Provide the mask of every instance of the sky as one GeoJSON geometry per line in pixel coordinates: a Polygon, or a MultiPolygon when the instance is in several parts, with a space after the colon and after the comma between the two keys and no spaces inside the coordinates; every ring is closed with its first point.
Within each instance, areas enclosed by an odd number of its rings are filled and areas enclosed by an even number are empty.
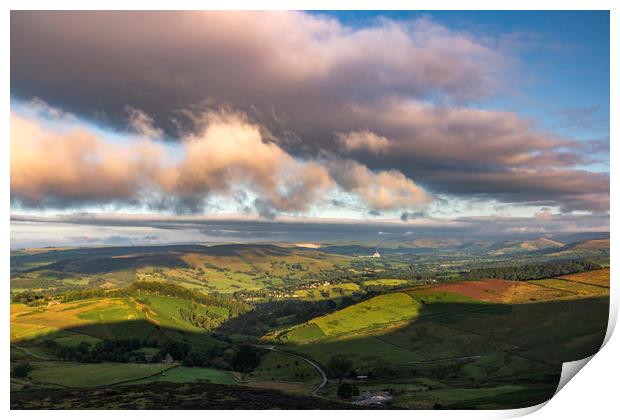
{"type": "Polygon", "coordinates": [[[609,12],[565,11],[354,12],[59,12],[15,11],[11,13],[11,246],[187,242],[284,238],[288,240],[321,239],[317,225],[329,226],[344,239],[356,229],[370,239],[388,225],[398,235],[492,234],[499,237],[520,234],[544,235],[555,232],[608,231],[609,223],[609,12]]]}

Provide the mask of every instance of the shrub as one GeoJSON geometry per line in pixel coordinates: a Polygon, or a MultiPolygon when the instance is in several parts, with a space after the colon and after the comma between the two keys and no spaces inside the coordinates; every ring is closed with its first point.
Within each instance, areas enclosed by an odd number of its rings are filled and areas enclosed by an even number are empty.
{"type": "Polygon", "coordinates": [[[337,378],[340,382],[353,368],[353,363],[349,358],[344,355],[339,354],[331,357],[329,361],[327,366],[330,376],[337,378]]]}
{"type": "Polygon", "coordinates": [[[337,393],[337,395],[341,398],[346,399],[359,395],[359,390],[356,385],[354,385],[347,383],[343,383],[338,386],[337,393]]]}
{"type": "Polygon", "coordinates": [[[21,378],[27,377],[31,371],[35,369],[35,367],[26,361],[25,363],[21,363],[14,367],[13,372],[12,372],[14,377],[21,378]]]}
{"type": "Polygon", "coordinates": [[[248,372],[252,370],[260,364],[260,354],[255,348],[245,345],[239,349],[233,357],[231,361],[233,367],[236,371],[243,372],[248,372]]]}

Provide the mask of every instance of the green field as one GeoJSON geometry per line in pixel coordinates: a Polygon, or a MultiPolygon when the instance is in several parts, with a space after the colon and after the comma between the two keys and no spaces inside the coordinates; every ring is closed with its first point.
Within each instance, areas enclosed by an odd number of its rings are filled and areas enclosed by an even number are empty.
{"type": "Polygon", "coordinates": [[[238,383],[230,373],[225,371],[209,368],[189,367],[179,366],[167,371],[162,374],[157,375],[144,379],[129,382],[129,384],[139,384],[157,382],[163,381],[166,382],[182,383],[203,380],[218,384],[236,384],[238,383]]]}
{"type": "Polygon", "coordinates": [[[107,385],[142,378],[156,374],[170,367],[163,364],[150,364],[110,363],[90,364],[53,361],[55,362],[33,362],[36,369],[32,371],[31,376],[33,381],[69,387],[86,387],[107,385]]]}
{"type": "Polygon", "coordinates": [[[262,381],[285,381],[290,382],[316,384],[320,382],[320,377],[316,369],[296,357],[277,352],[270,351],[264,354],[261,358],[260,364],[248,375],[248,379],[262,381]]]}
{"type": "Polygon", "coordinates": [[[286,341],[309,341],[320,338],[346,334],[357,331],[380,327],[384,325],[413,318],[419,313],[420,305],[406,293],[391,293],[385,295],[381,295],[326,316],[316,318],[307,324],[300,327],[300,331],[292,330],[292,334],[286,333],[278,335],[280,339],[286,341]]]}
{"type": "Polygon", "coordinates": [[[313,300],[336,299],[351,295],[356,292],[359,292],[360,288],[358,284],[354,283],[340,283],[342,284],[330,285],[321,285],[315,288],[307,289],[299,289],[294,292],[294,296],[300,299],[307,300],[313,300]]]}
{"type": "Polygon", "coordinates": [[[400,279],[379,279],[377,280],[367,280],[362,282],[363,285],[368,287],[369,286],[401,286],[405,285],[409,283],[409,281],[400,279]]]}

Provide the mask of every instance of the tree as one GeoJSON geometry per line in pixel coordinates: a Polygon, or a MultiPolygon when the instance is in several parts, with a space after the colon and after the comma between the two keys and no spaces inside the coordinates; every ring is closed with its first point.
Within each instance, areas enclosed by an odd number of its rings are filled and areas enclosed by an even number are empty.
{"type": "Polygon", "coordinates": [[[28,362],[25,363],[21,363],[16,366],[13,370],[13,376],[18,378],[22,378],[27,377],[30,372],[36,368],[28,362]]]}
{"type": "Polygon", "coordinates": [[[190,366],[188,367],[199,366],[197,367],[204,366],[207,362],[207,360],[205,356],[201,353],[193,351],[194,352],[191,352],[184,358],[182,362],[184,366],[190,366]]]}
{"type": "Polygon", "coordinates": [[[236,371],[243,372],[248,372],[252,370],[260,364],[260,355],[255,348],[250,346],[244,345],[239,349],[233,357],[231,361],[232,366],[236,371]]]}
{"type": "Polygon", "coordinates": [[[353,368],[353,363],[347,356],[339,354],[332,356],[327,365],[330,376],[337,378],[340,382],[353,368]]]}
{"type": "Polygon", "coordinates": [[[168,341],[164,346],[161,353],[164,358],[166,354],[170,354],[175,360],[182,360],[189,354],[191,350],[191,346],[189,344],[176,341],[168,341]]]}
{"type": "Polygon", "coordinates": [[[353,396],[359,395],[359,390],[356,385],[352,385],[348,383],[343,383],[338,386],[337,393],[337,395],[342,398],[345,399],[351,398],[353,396]]]}

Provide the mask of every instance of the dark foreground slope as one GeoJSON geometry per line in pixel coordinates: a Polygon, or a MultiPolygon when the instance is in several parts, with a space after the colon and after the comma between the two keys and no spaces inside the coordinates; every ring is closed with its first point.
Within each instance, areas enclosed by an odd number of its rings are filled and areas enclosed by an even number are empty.
{"type": "Polygon", "coordinates": [[[141,385],[120,386],[101,388],[84,388],[53,390],[33,390],[11,393],[11,409],[183,409],[187,410],[196,409],[344,409],[354,409],[358,406],[331,401],[319,398],[286,394],[279,391],[259,389],[241,386],[219,385],[202,382],[179,384],[159,382],[141,385]]]}

